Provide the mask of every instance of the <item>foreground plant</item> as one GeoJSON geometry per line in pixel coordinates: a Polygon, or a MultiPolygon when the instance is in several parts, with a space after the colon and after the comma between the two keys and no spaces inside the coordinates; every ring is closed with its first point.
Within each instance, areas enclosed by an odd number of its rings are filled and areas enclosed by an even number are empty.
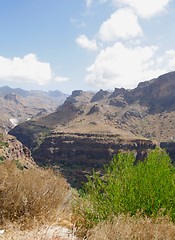
{"type": "Polygon", "coordinates": [[[69,191],[68,185],[61,175],[56,176],[53,171],[49,170],[44,170],[39,168],[35,168],[26,170],[22,170],[16,167],[16,164],[10,161],[6,161],[0,164],[0,225],[8,223],[7,222],[16,223],[20,224],[20,226],[24,227],[29,224],[35,224],[35,222],[42,223],[48,222],[53,220],[54,221],[59,217],[66,206],[65,201],[68,195],[69,191]]]}
{"type": "Polygon", "coordinates": [[[88,178],[88,182],[84,186],[81,196],[82,202],[78,205],[78,210],[81,216],[81,224],[89,228],[95,225],[99,222],[108,218],[113,215],[117,216],[121,214],[130,214],[131,216],[136,215],[139,211],[144,216],[155,218],[160,215],[169,215],[170,219],[174,221],[175,219],[175,171],[170,159],[166,152],[160,149],[155,149],[149,153],[144,162],[136,162],[136,159],[133,153],[119,153],[116,157],[115,155],[109,166],[105,166],[105,173],[102,178],[99,173],[94,172],[92,176],[88,178]]]}
{"type": "Polygon", "coordinates": [[[96,226],[88,231],[86,235],[88,240],[102,240],[100,239],[107,240],[161,240],[163,239],[170,240],[174,239],[175,233],[175,224],[168,219],[168,217],[160,217],[155,219],[146,217],[142,217],[138,215],[137,216],[121,215],[117,216],[119,217],[115,217],[111,220],[106,220],[101,222],[96,226]]]}

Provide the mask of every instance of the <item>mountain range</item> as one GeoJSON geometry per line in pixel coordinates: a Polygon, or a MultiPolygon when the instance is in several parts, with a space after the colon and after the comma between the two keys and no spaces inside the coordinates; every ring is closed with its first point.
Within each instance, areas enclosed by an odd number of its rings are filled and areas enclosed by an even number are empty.
{"type": "Polygon", "coordinates": [[[124,150],[126,151],[131,150],[137,155],[137,159],[142,160],[149,149],[155,148],[155,146],[163,144],[168,147],[165,143],[171,143],[170,151],[172,156],[175,136],[175,72],[170,72],[149,81],[141,82],[134,90],[129,90],[122,88],[117,88],[112,92],[100,89],[97,93],[76,90],[52,113],[23,123],[18,125],[9,132],[24,144],[29,147],[36,162],[40,165],[53,165],[64,173],[63,174],[73,186],[85,180],[85,175],[91,172],[93,168],[100,170],[104,164],[108,163],[114,154],[124,150]]]}
{"type": "Polygon", "coordinates": [[[0,122],[0,130],[3,132],[7,132],[12,128],[18,124],[27,120],[45,115],[50,113],[54,111],[58,106],[64,102],[68,95],[63,93],[59,91],[28,91],[18,88],[14,89],[7,86],[3,86],[5,87],[0,87],[0,106],[1,104],[0,113],[1,117],[0,122]]]}

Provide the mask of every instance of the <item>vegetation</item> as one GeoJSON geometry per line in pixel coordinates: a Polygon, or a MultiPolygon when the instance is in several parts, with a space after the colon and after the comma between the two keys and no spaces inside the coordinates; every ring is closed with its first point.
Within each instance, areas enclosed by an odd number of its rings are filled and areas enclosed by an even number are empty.
{"type": "Polygon", "coordinates": [[[149,152],[144,162],[137,162],[134,153],[120,153],[114,157],[109,165],[105,167],[103,176],[96,172],[93,173],[92,177],[88,177],[88,181],[84,186],[80,193],[74,215],[73,216],[70,207],[70,190],[66,182],[62,176],[57,176],[49,169],[33,168],[25,170],[21,168],[18,161],[5,161],[0,164],[0,223],[1,229],[10,222],[20,227],[24,231],[19,231],[19,227],[16,231],[6,233],[0,238],[9,240],[12,239],[23,239],[24,235],[30,239],[48,239],[47,230],[39,225],[50,226],[54,223],[63,222],[71,215],[71,221],[77,222],[78,233],[89,240],[102,240],[153,239],[173,239],[175,234],[175,200],[175,170],[167,153],[159,148],[149,152]],[[31,231],[25,230],[32,225],[31,231]],[[39,226],[35,229],[33,225],[39,226]]]}
{"type": "Polygon", "coordinates": [[[6,147],[10,147],[9,146],[8,142],[0,141],[0,148],[6,147]]]}
{"type": "Polygon", "coordinates": [[[128,215],[120,215],[111,220],[105,221],[104,221],[100,223],[96,226],[88,231],[87,235],[87,239],[90,240],[146,240],[170,240],[174,239],[175,233],[175,224],[172,222],[166,217],[159,217],[158,219],[148,218],[149,217],[134,216],[132,217],[128,215]]]}
{"type": "Polygon", "coordinates": [[[118,216],[122,214],[127,215],[134,216],[138,214],[138,211],[143,216],[150,217],[154,219],[161,215],[168,215],[171,220],[175,221],[175,171],[169,157],[164,150],[156,149],[149,153],[145,161],[136,163],[135,157],[133,153],[120,153],[114,157],[109,166],[105,166],[105,173],[102,178],[99,173],[94,172],[92,177],[88,179],[81,194],[81,199],[82,203],[78,205],[78,211],[81,216],[81,224],[87,228],[91,227],[104,220],[109,219],[113,216],[118,216]]]}
{"type": "Polygon", "coordinates": [[[6,158],[2,155],[0,155],[0,163],[4,161],[5,159],[6,158]]]}
{"type": "Polygon", "coordinates": [[[26,170],[21,170],[20,166],[17,167],[15,162],[7,161],[3,161],[5,162],[0,164],[0,225],[6,224],[7,222],[18,223],[22,227],[26,227],[37,222],[42,224],[51,221],[55,221],[62,213],[65,207],[65,199],[69,192],[69,188],[66,182],[62,176],[57,176],[50,170],[45,170],[37,168],[30,169],[26,170]]]}

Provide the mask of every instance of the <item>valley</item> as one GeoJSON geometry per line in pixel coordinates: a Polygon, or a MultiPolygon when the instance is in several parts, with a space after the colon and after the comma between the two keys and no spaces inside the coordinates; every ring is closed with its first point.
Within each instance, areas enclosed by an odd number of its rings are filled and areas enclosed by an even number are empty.
{"type": "Polygon", "coordinates": [[[30,149],[37,164],[41,166],[54,166],[54,168],[59,169],[73,187],[79,187],[86,178],[86,174],[91,174],[92,169],[101,170],[103,165],[110,162],[112,156],[120,151],[127,151],[131,150],[135,152],[137,159],[142,160],[150,149],[154,149],[157,146],[164,146],[169,152],[173,160],[175,160],[173,146],[174,146],[175,126],[175,94],[174,90],[175,84],[175,72],[170,72],[155,79],[141,83],[134,90],[127,90],[123,88],[117,88],[112,92],[107,91],[102,89],[96,93],[79,90],[75,90],[53,113],[23,123],[18,125],[9,132],[30,149]]]}
{"type": "MultiPolygon", "coordinates": [[[[0,97],[8,102],[9,111],[7,117],[13,116],[12,112],[20,111],[21,117],[17,122],[15,116],[11,123],[17,126],[7,125],[10,130],[8,135],[3,129],[0,138],[0,145],[1,195],[2,208],[1,228],[6,230],[2,234],[2,239],[10,239],[13,234],[19,239],[24,239],[23,236],[33,239],[34,235],[43,239],[55,239],[82,239],[85,235],[90,239],[99,239],[95,234],[99,232],[100,223],[96,225],[89,214],[89,206],[91,206],[92,216],[96,218],[96,211],[107,213],[114,209],[113,200],[109,200],[106,206],[106,201],[121,194],[118,200],[125,201],[126,196],[130,197],[134,196],[134,204],[141,198],[141,204],[144,204],[144,195],[148,198],[149,204],[152,188],[148,192],[146,188],[155,184],[159,187],[158,196],[164,200],[165,194],[159,196],[162,188],[168,180],[172,184],[171,179],[165,174],[161,175],[163,171],[169,171],[173,178],[172,166],[169,162],[169,157],[161,150],[156,148],[160,146],[168,152],[173,162],[175,161],[175,144],[174,140],[175,132],[175,96],[174,92],[175,82],[175,72],[171,72],[145,83],[140,83],[136,89],[130,90],[116,88],[113,92],[101,90],[96,93],[76,90],[61,104],[53,105],[51,101],[44,97],[47,101],[43,103],[47,110],[40,113],[41,97],[37,97],[39,105],[35,105],[35,111],[30,111],[30,105],[23,105],[26,98],[10,93],[0,97]],[[112,195],[110,186],[117,184],[116,175],[113,179],[109,172],[117,170],[122,173],[121,178],[122,184],[117,193],[112,186],[112,195]],[[81,196],[81,190],[78,194],[77,188],[82,190],[82,186],[87,180],[87,176],[91,176],[86,186],[87,190],[81,196]],[[94,234],[88,226],[89,215],[95,230],[94,234]],[[147,164],[144,159],[150,156],[150,164],[155,164],[155,168],[147,164]],[[31,119],[25,120],[26,116],[22,106],[26,109],[26,114],[32,115],[31,119]],[[132,167],[128,163],[133,155],[134,161],[132,167]],[[119,157],[119,163],[115,162],[116,153],[119,157]],[[109,164],[119,164],[116,169],[109,164]],[[158,164],[157,157],[164,165],[158,164]],[[143,167],[143,172],[136,171],[143,167]],[[131,175],[126,171],[134,171],[131,175]],[[123,196],[123,188],[127,191],[123,196]],[[78,204],[75,211],[74,204],[78,204]],[[10,218],[11,225],[7,224],[10,218]],[[129,178],[126,182],[124,177],[129,178]],[[139,195],[135,198],[137,191],[139,195]],[[102,205],[98,204],[100,199],[102,205]],[[107,165],[111,167],[105,169],[107,165]],[[155,171],[151,175],[152,169],[155,171]],[[23,103],[18,102],[22,99],[23,103]]],[[[167,225],[174,234],[174,224],[169,220],[157,220],[147,218],[118,215],[114,220],[114,224],[121,225],[120,233],[125,236],[125,226],[134,229],[130,234],[139,234],[135,226],[145,224],[155,236],[155,229],[163,236],[170,233],[166,230],[161,230],[167,225]]],[[[135,204],[127,205],[131,201],[127,201],[126,205],[115,205],[117,213],[120,206],[122,212],[126,206],[135,208],[135,204]]],[[[112,227],[106,219],[103,228],[112,227]]],[[[118,235],[115,231],[116,227],[110,233],[118,235]]],[[[171,195],[171,191],[167,190],[167,194],[171,195]]],[[[30,104],[35,102],[32,97],[30,104]]],[[[156,209],[151,205],[152,212],[156,209]]],[[[98,220],[103,219],[103,213],[98,220]]],[[[104,239],[107,233],[103,232],[104,239]]],[[[174,189],[170,186],[174,195],[174,189]]],[[[142,234],[147,231],[143,229],[142,234]]],[[[136,211],[140,208],[136,206],[136,211]]]]}

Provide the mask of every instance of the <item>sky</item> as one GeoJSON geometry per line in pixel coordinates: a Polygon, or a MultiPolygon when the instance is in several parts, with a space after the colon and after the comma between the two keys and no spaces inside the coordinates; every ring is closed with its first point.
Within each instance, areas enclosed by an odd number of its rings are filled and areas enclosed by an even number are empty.
{"type": "Polygon", "coordinates": [[[74,90],[80,89],[85,90],[98,91],[99,89],[110,90],[123,87],[127,89],[133,89],[141,82],[155,78],[167,72],[175,71],[175,0],[0,0],[0,86],[6,85],[16,88],[18,87],[29,90],[37,89],[44,90],[59,90],[66,93],[70,93],[74,90]]]}

